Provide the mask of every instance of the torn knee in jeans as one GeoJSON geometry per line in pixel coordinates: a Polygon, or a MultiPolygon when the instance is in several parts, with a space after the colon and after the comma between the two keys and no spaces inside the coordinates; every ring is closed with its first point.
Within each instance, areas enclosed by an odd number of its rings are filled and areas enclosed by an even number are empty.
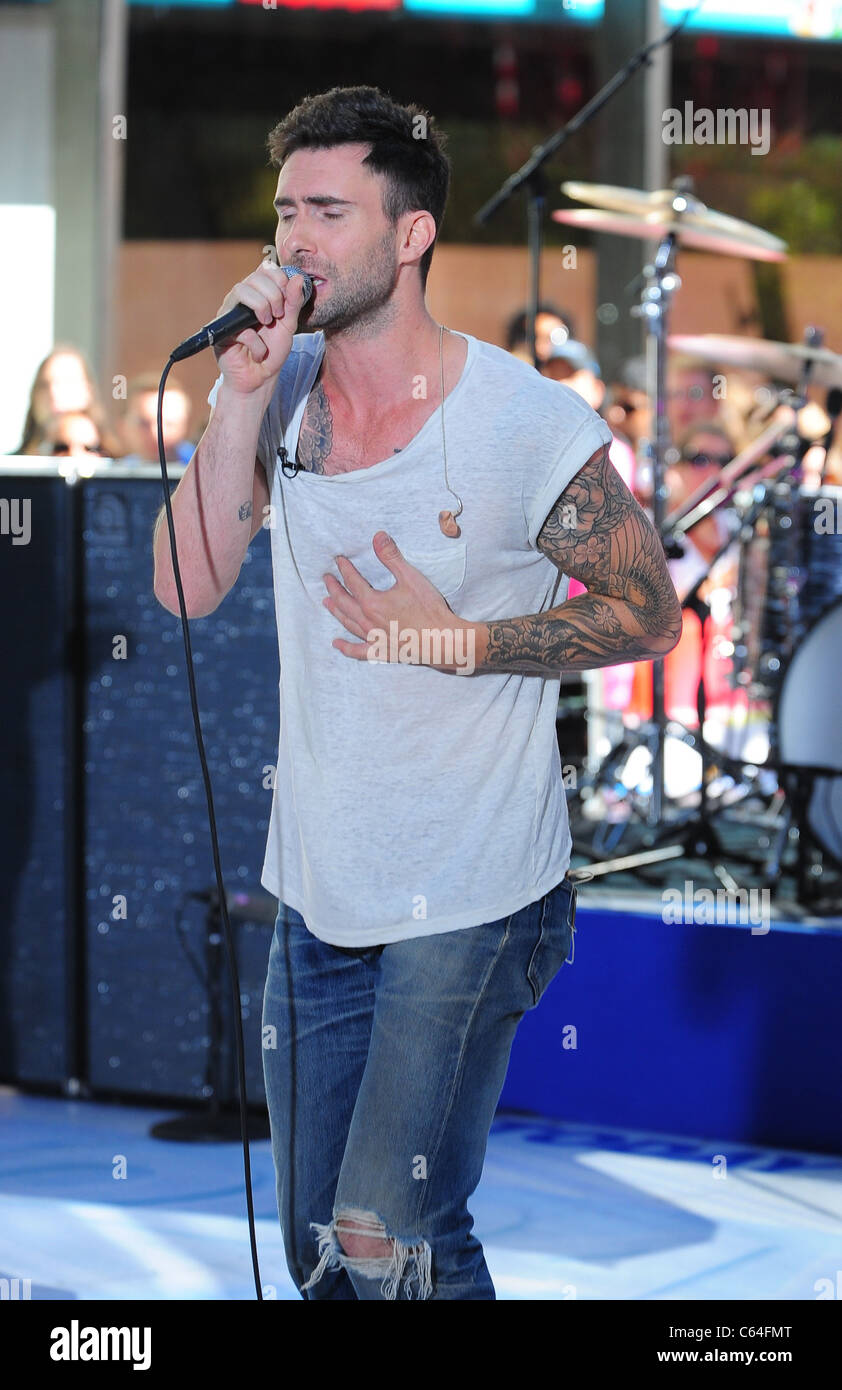
{"type": "Polygon", "coordinates": [[[406,1298],[411,1299],[415,1288],[415,1296],[421,1299],[428,1298],[432,1292],[431,1271],[432,1250],[426,1239],[413,1244],[388,1235],[384,1223],[373,1213],[357,1208],[343,1208],[334,1213],[334,1219],[328,1224],[310,1223],[318,1238],[319,1262],[302,1290],[310,1287],[320,1279],[325,1270],[342,1267],[366,1277],[382,1279],[381,1292],[385,1299],[396,1299],[399,1287],[403,1284],[406,1298]]]}
{"type": "Polygon", "coordinates": [[[394,1241],[386,1236],[385,1226],[375,1216],[362,1212],[359,1216],[351,1216],[346,1214],[336,1218],[335,1229],[339,1243],[346,1254],[355,1258],[391,1259],[394,1247],[394,1241]]]}

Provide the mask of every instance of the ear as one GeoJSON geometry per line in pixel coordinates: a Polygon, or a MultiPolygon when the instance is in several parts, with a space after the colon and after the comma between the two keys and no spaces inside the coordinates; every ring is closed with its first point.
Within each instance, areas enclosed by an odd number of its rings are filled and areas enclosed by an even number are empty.
{"type": "Polygon", "coordinates": [[[400,263],[417,264],[435,240],[436,236],[436,223],[431,213],[424,211],[405,214],[399,250],[400,263]]]}

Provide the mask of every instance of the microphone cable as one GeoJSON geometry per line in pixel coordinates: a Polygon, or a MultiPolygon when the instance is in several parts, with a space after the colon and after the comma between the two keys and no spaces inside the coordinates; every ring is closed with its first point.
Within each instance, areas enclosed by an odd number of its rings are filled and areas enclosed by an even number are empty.
{"type": "Polygon", "coordinates": [[[212,789],[209,775],[200,720],[188,619],[178,559],[163,436],[163,406],[165,383],[176,358],[171,355],[164,369],[158,388],[157,419],[158,450],[173,572],[178,598],[194,729],[205,790],[214,867],[230,977],[233,996],[240,1121],[252,1266],[257,1300],[263,1301],[255,1230],[247,1115],[243,1032],[239,978],[223,880],[212,789]]]}

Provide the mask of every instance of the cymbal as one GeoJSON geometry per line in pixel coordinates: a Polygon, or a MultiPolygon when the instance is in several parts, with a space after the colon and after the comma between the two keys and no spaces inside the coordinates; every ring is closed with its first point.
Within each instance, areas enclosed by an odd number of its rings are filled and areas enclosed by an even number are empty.
{"type": "Polygon", "coordinates": [[[785,250],[785,243],[764,230],[742,220],[714,211],[689,192],[670,188],[648,192],[616,186],[590,184],[567,180],[560,188],[574,200],[591,204],[595,207],[622,212],[642,218],[652,213],[675,212],[683,222],[688,217],[698,226],[706,225],[712,232],[749,240],[781,250],[785,250]]]}
{"type": "Polygon", "coordinates": [[[798,385],[807,362],[812,364],[809,380],[810,384],[823,388],[842,387],[842,356],[824,348],[811,347],[801,344],[789,344],[745,337],[713,334],[699,335],[670,335],[667,340],[670,349],[707,363],[736,367],[759,372],[768,377],[798,385]]]}
{"type": "Polygon", "coordinates": [[[596,209],[556,210],[551,213],[553,220],[565,224],[645,240],[658,240],[671,233],[682,246],[724,255],[779,263],[786,259],[786,243],[736,219],[722,218],[717,214],[674,213],[672,208],[653,207],[644,215],[630,215],[624,212],[596,209]]]}
{"type": "Polygon", "coordinates": [[[644,217],[649,213],[673,210],[682,216],[705,217],[710,220],[711,226],[766,241],[770,234],[743,221],[711,210],[699,199],[690,193],[670,188],[649,192],[617,186],[591,184],[575,181],[565,181],[560,188],[568,197],[580,202],[589,203],[595,207],[626,213],[633,216],[644,217]]]}

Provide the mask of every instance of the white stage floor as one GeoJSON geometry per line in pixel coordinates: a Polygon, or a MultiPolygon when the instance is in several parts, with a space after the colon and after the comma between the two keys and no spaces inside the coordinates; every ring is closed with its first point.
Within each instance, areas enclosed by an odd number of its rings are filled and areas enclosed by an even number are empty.
{"type": "MultiPolygon", "coordinates": [[[[483,1178],[469,1205],[500,1300],[809,1300],[842,1296],[842,1157],[791,1153],[585,1127],[501,1114],[492,1130],[483,1178]]],[[[149,1126],[177,1111],[35,1097],[0,1088],[0,1278],[29,1280],[32,1300],[243,1300],[254,1299],[240,1145],[181,1144],[150,1139],[149,1126]]],[[[250,1144],[263,1296],[285,1300],[300,1300],[286,1269],[277,1216],[269,1141],[250,1144]]]]}

